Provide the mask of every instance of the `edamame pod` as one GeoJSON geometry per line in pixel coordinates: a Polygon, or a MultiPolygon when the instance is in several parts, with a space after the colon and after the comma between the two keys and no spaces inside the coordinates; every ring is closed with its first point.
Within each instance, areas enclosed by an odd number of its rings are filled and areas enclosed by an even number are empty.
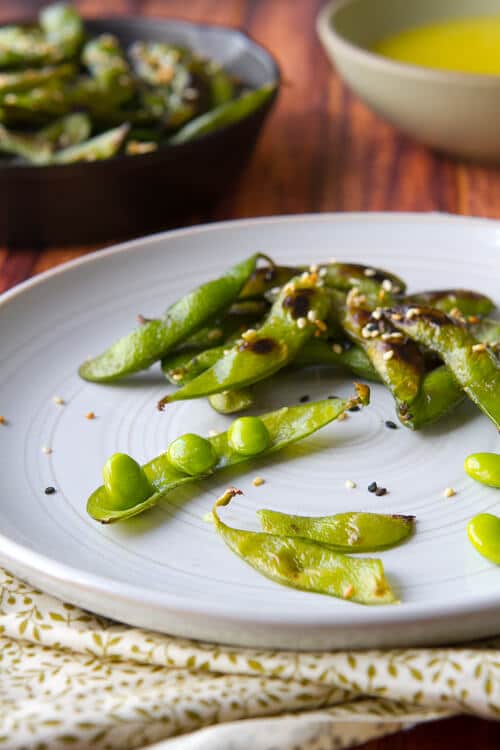
{"type": "Polygon", "coordinates": [[[52,159],[52,163],[57,164],[67,164],[81,162],[88,162],[111,158],[117,154],[124,142],[130,127],[125,124],[118,127],[100,134],[86,141],[69,146],[55,153],[52,159]]]}
{"type": "Polygon", "coordinates": [[[306,273],[285,285],[262,326],[257,331],[252,329],[242,334],[242,341],[237,343],[210,368],[175,392],[162,398],[157,406],[162,410],[169,402],[206,396],[223,391],[246,387],[270,376],[293,360],[303,345],[313,334],[326,328],[322,322],[328,311],[329,300],[325,290],[317,286],[317,275],[306,273]]]}
{"type": "Polygon", "coordinates": [[[449,289],[447,290],[441,290],[425,291],[406,296],[404,300],[405,304],[412,305],[420,305],[434,308],[446,313],[457,311],[462,315],[466,317],[471,316],[484,316],[491,312],[494,308],[494,304],[492,300],[485,295],[466,289],[449,289]]]}
{"type": "MultiPolygon", "coordinates": [[[[356,385],[356,396],[346,400],[332,399],[287,407],[260,416],[267,429],[270,438],[269,447],[258,456],[268,456],[308,436],[334,420],[353,406],[366,406],[369,402],[369,388],[363,385],[356,385]]],[[[145,500],[140,497],[133,507],[116,508],[114,503],[109,499],[106,489],[103,485],[93,492],[87,503],[87,513],[97,521],[108,523],[126,519],[139,514],[150,508],[176,488],[187,483],[201,480],[201,476],[193,476],[179,470],[173,466],[169,459],[167,450],[143,466],[144,472],[155,493],[145,500]]],[[[218,459],[212,469],[212,473],[253,459],[236,452],[230,445],[227,431],[208,438],[218,459]]]]}
{"type": "Polygon", "coordinates": [[[409,537],[414,529],[415,517],[404,515],[389,515],[373,513],[353,512],[341,513],[329,516],[312,517],[288,514],[266,509],[257,511],[264,532],[280,536],[294,536],[307,538],[345,553],[370,552],[395,546],[409,537]]]}
{"type": "Polygon", "coordinates": [[[265,102],[269,100],[276,90],[275,84],[267,84],[258,89],[253,90],[234,99],[193,119],[171,136],[168,142],[173,145],[182,144],[233,124],[246,117],[263,106],[265,102]]]}
{"type": "Polygon", "coordinates": [[[145,369],[164,356],[179,343],[205,324],[205,322],[234,301],[243,285],[254,269],[258,258],[256,254],[232,267],[221,277],[202,285],[169,307],[162,319],[153,319],[121,339],[99,356],[82,364],[79,370],[80,377],[93,382],[111,382],[123,376],[145,369]]]}
{"type": "Polygon", "coordinates": [[[478,342],[466,328],[447,315],[433,308],[423,307],[401,306],[390,309],[387,316],[394,326],[413,340],[427,347],[438,354],[448,367],[455,379],[466,393],[490,419],[496,427],[500,430],[500,365],[495,356],[484,343],[478,342]]]}
{"type": "Polygon", "coordinates": [[[396,599],[386,578],[382,563],[379,559],[349,557],[308,539],[294,536],[281,536],[232,528],[221,520],[217,510],[221,507],[227,506],[236,495],[242,493],[232,487],[215,503],[212,512],[215,528],[229,548],[257,571],[266,577],[281,584],[302,590],[342,598],[365,605],[395,603],[396,599]]]}

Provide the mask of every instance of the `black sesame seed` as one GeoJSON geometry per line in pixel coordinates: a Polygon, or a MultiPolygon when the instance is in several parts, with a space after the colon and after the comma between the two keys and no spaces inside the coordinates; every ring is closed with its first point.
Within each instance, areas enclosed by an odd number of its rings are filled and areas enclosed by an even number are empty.
{"type": "Polygon", "coordinates": [[[300,403],[305,403],[309,401],[310,400],[310,396],[308,395],[304,395],[299,398],[300,403]]]}
{"type": "Polygon", "coordinates": [[[390,429],[398,429],[397,425],[392,421],[390,420],[386,420],[385,422],[385,426],[390,429]]]}
{"type": "Polygon", "coordinates": [[[54,494],[56,491],[56,490],[53,486],[49,486],[45,488],[44,492],[48,495],[54,494]]]}
{"type": "Polygon", "coordinates": [[[375,493],[378,487],[376,482],[375,481],[371,483],[370,483],[367,488],[369,492],[373,493],[374,491],[375,493]]]}
{"type": "Polygon", "coordinates": [[[347,410],[350,412],[356,412],[360,411],[360,407],[358,405],[354,405],[347,410]]]}
{"type": "Polygon", "coordinates": [[[340,396],[334,395],[328,395],[327,399],[338,399],[339,397],[340,396]]]}
{"type": "Polygon", "coordinates": [[[374,331],[378,330],[378,323],[372,322],[371,322],[366,325],[366,330],[370,332],[374,332],[374,331]]]}
{"type": "Polygon", "coordinates": [[[383,487],[378,487],[375,491],[375,495],[379,497],[384,495],[387,494],[387,489],[383,487]]]}

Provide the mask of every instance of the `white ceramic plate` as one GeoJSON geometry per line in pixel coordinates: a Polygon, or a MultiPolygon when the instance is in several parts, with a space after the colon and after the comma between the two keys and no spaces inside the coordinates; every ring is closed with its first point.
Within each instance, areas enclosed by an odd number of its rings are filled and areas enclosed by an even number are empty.
{"type": "MultiPolygon", "coordinates": [[[[200,282],[218,275],[231,263],[259,249],[286,263],[319,261],[331,257],[385,267],[406,278],[411,290],[465,285],[492,295],[500,306],[500,223],[442,216],[348,214],[277,218],[217,224],[158,235],[97,253],[35,278],[3,296],[1,311],[0,411],[10,422],[0,428],[0,562],[14,573],[59,597],[117,620],[183,636],[242,645],[295,648],[367,647],[451,641],[500,633],[500,569],[479,556],[466,540],[466,521],[478,511],[498,511],[499,492],[474,483],[463,473],[463,458],[472,451],[500,449],[500,440],[492,424],[468,403],[438,425],[416,434],[401,427],[396,431],[384,428],[384,420],[395,417],[391,397],[384,388],[375,385],[371,407],[327,428],[280,457],[178,492],[150,513],[126,523],[102,527],[85,515],[86,496],[99,483],[102,463],[113,451],[127,451],[142,462],[163,451],[170,440],[184,432],[224,428],[231,419],[215,414],[205,401],[180,402],[159,413],[154,405],[167,388],[157,368],[114,387],[89,384],[78,379],[77,365],[135,326],[135,314],[154,315],[200,282]],[[388,576],[400,594],[401,605],[369,608],[323,596],[294,591],[268,581],[233,555],[203,518],[218,495],[232,482],[246,493],[224,515],[234,525],[257,529],[255,511],[262,506],[308,515],[360,510],[417,514],[418,532],[408,543],[382,554],[388,576]],[[373,479],[390,489],[388,495],[377,499],[365,489],[373,479]],[[258,474],[266,479],[264,486],[254,488],[251,480],[258,474]],[[443,489],[454,486],[457,497],[444,499],[443,489]],[[63,396],[66,406],[54,405],[52,396],[63,396]],[[55,485],[57,494],[44,495],[46,485],[55,485]],[[354,490],[344,488],[346,478],[358,483],[354,490]],[[52,455],[41,453],[42,444],[52,448],[52,455]],[[88,411],[95,411],[95,421],[84,418],[88,411]]],[[[352,392],[350,380],[325,370],[284,376],[259,390],[259,407],[265,411],[308,394],[313,398],[352,392]]]]}

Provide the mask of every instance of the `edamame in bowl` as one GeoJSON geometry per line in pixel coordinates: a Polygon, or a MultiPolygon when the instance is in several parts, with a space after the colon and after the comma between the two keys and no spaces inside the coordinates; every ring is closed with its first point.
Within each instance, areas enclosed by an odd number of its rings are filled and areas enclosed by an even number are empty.
{"type": "Polygon", "coordinates": [[[0,236],[5,244],[24,246],[94,242],[156,230],[210,204],[229,189],[251,153],[260,130],[277,94],[279,70],[269,54],[241,32],[229,28],[144,18],[115,18],[84,21],[71,5],[57,4],[46,7],[32,25],[11,25],[0,28],[0,236]]]}

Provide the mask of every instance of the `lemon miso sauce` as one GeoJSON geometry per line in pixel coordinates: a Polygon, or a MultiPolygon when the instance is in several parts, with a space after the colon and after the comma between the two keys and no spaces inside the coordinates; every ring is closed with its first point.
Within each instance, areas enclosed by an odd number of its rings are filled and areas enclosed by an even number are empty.
{"type": "Polygon", "coordinates": [[[396,61],[433,68],[477,74],[500,75],[500,15],[457,19],[430,24],[407,29],[382,39],[371,48],[374,52],[396,61]]]}

